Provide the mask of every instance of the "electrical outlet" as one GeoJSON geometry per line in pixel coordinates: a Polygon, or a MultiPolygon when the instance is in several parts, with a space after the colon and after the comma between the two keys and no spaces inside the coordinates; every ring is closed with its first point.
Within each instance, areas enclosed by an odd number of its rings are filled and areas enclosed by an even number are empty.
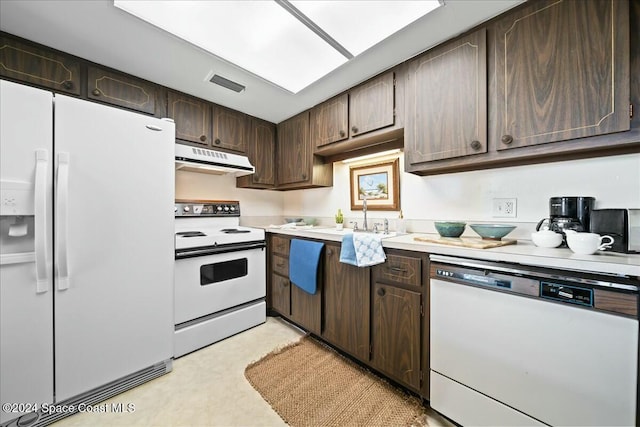
{"type": "Polygon", "coordinates": [[[500,218],[515,218],[517,215],[517,198],[493,198],[493,209],[492,213],[493,217],[500,218]]]}

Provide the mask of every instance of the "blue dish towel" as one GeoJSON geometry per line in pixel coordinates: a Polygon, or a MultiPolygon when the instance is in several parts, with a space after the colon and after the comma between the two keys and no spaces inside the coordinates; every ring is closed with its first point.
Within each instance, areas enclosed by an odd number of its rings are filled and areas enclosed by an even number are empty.
{"type": "Polygon", "coordinates": [[[292,239],[290,247],[289,264],[289,276],[291,282],[303,290],[310,294],[315,294],[317,287],[317,274],[320,256],[324,243],[297,239],[292,239]]]}
{"type": "Polygon", "coordinates": [[[386,257],[381,242],[382,236],[368,233],[350,233],[343,235],[340,258],[340,262],[362,267],[366,267],[386,262],[386,257]]]}

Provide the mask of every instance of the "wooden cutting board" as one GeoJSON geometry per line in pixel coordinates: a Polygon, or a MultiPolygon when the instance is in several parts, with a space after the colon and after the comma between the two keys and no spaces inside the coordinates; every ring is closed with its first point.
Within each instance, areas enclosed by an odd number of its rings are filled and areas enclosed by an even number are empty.
{"type": "Polygon", "coordinates": [[[442,244],[454,246],[481,249],[494,248],[509,245],[516,244],[517,240],[509,239],[511,240],[501,240],[497,241],[491,240],[483,240],[479,238],[468,238],[464,237],[460,238],[438,237],[422,237],[416,236],[413,240],[422,242],[442,244]]]}

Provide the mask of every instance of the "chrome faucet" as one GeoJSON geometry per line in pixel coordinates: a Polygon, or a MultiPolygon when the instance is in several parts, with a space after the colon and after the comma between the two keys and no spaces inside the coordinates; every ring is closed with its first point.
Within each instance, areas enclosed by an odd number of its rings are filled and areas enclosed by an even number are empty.
{"type": "Polygon", "coordinates": [[[363,231],[368,231],[367,220],[367,198],[366,194],[363,194],[363,206],[362,208],[364,216],[363,225],[363,231]]]}

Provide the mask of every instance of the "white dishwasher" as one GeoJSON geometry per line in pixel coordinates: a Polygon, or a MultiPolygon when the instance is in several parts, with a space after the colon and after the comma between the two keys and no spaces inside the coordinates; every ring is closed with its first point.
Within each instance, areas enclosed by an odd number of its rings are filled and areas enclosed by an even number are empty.
{"type": "Polygon", "coordinates": [[[599,426],[638,425],[638,281],[630,278],[563,271],[434,255],[430,261],[430,403],[432,408],[462,425],[510,425],[599,426]]]}

